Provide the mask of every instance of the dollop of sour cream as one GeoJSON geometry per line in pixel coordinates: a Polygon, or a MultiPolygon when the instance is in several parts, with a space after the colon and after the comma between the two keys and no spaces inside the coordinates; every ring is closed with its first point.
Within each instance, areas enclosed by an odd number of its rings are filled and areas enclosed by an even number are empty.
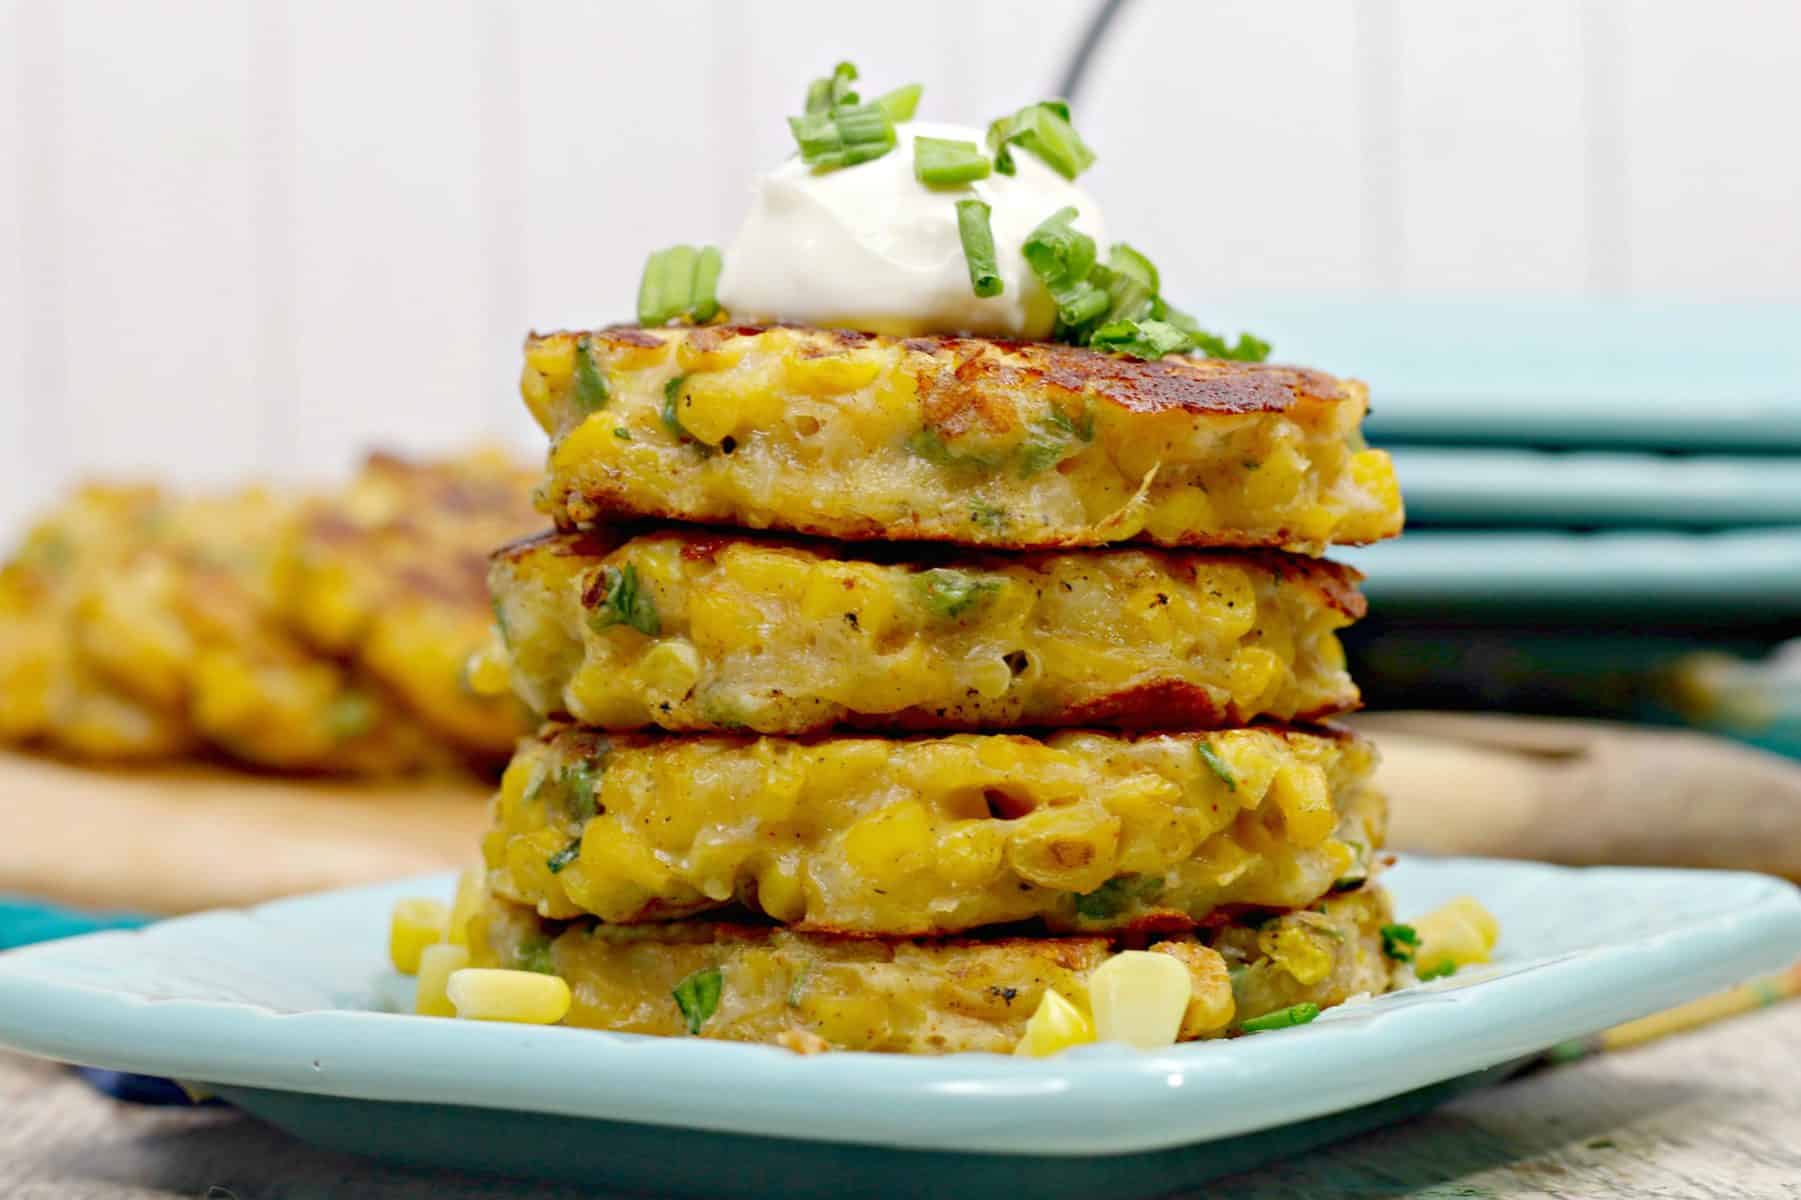
{"type": "Polygon", "coordinates": [[[751,209],[726,254],[717,296],[735,321],[781,321],[907,336],[950,333],[1043,340],[1052,334],[1056,314],[1053,300],[1026,263],[1021,247],[1032,230],[1065,206],[1078,210],[1073,226],[1105,245],[1103,217],[1094,199],[1029,152],[1014,148],[1016,171],[953,187],[929,187],[914,178],[914,139],[923,136],[985,144],[983,131],[953,124],[910,122],[897,126],[897,148],[878,160],[817,173],[796,155],[756,181],[751,209]],[[973,197],[989,203],[1002,292],[988,299],[974,296],[958,229],[956,201],[973,197]]]}

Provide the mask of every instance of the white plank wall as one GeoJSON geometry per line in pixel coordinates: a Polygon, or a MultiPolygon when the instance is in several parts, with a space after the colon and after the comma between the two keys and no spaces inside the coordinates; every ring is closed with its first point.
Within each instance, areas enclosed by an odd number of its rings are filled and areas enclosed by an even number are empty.
{"type": "MultiPolygon", "coordinates": [[[[916,79],[927,85],[923,115],[979,122],[1049,90],[1096,0],[923,0],[900,7],[810,0],[0,0],[0,544],[23,515],[79,472],[145,472],[199,482],[340,472],[368,444],[435,450],[489,435],[535,444],[512,391],[521,333],[627,315],[644,254],[656,245],[729,238],[752,170],[788,152],[784,121],[809,77],[842,56],[857,60],[873,90],[916,79]]],[[[1132,0],[1098,55],[1078,117],[1103,157],[1091,180],[1116,234],[1150,251],[1197,306],[1236,293],[1801,299],[1801,156],[1793,149],[1801,96],[1801,5],[1765,0],[1132,0]]]]}

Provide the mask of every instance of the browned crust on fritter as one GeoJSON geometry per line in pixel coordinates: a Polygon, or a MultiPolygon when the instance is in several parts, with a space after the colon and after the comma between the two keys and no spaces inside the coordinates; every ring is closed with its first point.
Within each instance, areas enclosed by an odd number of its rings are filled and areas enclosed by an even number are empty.
{"type": "Polygon", "coordinates": [[[517,562],[544,548],[561,557],[603,557],[634,537],[678,537],[684,539],[683,556],[691,560],[709,560],[733,545],[802,550],[828,560],[910,565],[925,569],[942,566],[996,570],[1021,566],[1039,570],[1053,556],[1072,553],[1097,555],[1134,554],[1156,558],[1172,575],[1179,575],[1196,563],[1233,563],[1274,574],[1286,581],[1302,583],[1330,608],[1355,621],[1367,614],[1367,601],[1357,587],[1364,577],[1356,568],[1322,559],[1311,559],[1271,549],[1255,549],[1239,552],[1206,549],[1180,550],[1134,543],[1030,551],[1009,555],[993,554],[988,547],[958,552],[931,545],[892,545],[807,539],[770,533],[754,533],[697,525],[658,526],[633,522],[599,531],[545,531],[502,546],[492,556],[496,561],[517,562]]]}
{"type": "MultiPolygon", "coordinates": [[[[577,754],[594,756],[604,747],[610,750],[653,748],[658,744],[703,738],[745,747],[760,740],[788,741],[808,745],[834,739],[865,740],[878,735],[868,731],[831,731],[789,736],[730,732],[686,733],[654,733],[638,731],[609,733],[554,720],[543,723],[533,737],[545,744],[575,745],[577,754]]],[[[922,742],[972,734],[991,739],[1008,739],[1041,744],[1054,736],[1088,734],[1126,742],[1153,737],[1201,738],[1222,730],[1057,728],[1053,730],[996,732],[936,729],[883,739],[892,742],[922,742]]],[[[1307,735],[1342,743],[1359,740],[1352,729],[1329,719],[1315,722],[1281,722],[1259,719],[1246,726],[1286,740],[1307,735]]]]}
{"type": "Polygon", "coordinates": [[[635,348],[653,347],[678,336],[699,350],[715,349],[733,338],[755,336],[773,328],[801,329],[815,340],[815,355],[872,345],[898,345],[921,359],[921,401],[933,423],[948,433],[1001,419],[982,397],[1027,385],[1098,399],[1132,413],[1149,414],[1178,410],[1196,414],[1236,415],[1257,412],[1281,412],[1303,399],[1341,402],[1353,394],[1346,383],[1326,373],[1306,368],[1178,356],[1145,360],[1051,342],[943,336],[905,338],[789,325],[723,325],[655,332],[630,326],[532,335],[533,339],[558,336],[585,336],[595,343],[635,348]]]}

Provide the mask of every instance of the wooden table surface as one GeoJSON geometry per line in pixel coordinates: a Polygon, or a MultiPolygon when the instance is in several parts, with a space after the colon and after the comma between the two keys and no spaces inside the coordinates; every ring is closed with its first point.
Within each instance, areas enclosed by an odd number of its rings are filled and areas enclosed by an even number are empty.
{"type": "MultiPolygon", "coordinates": [[[[1324,1149],[1295,1164],[1223,1179],[1207,1194],[1243,1200],[1511,1197],[1773,1200],[1801,1197],[1801,1002],[1791,1002],[1631,1050],[1531,1073],[1458,1100],[1425,1117],[1324,1149]]],[[[157,1109],[125,1105],[98,1095],[66,1071],[45,1063],[0,1053],[0,1196],[13,1200],[160,1200],[230,1195],[242,1200],[451,1200],[495,1195],[567,1200],[593,1193],[462,1175],[392,1169],[313,1149],[229,1109],[157,1109]]]]}

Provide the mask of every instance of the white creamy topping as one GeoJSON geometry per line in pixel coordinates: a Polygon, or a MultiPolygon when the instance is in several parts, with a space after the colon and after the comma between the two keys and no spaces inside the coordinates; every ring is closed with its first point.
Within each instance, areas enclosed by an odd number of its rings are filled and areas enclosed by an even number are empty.
{"type": "Polygon", "coordinates": [[[1021,247],[1031,231],[1064,206],[1077,209],[1073,226],[1105,246],[1103,218],[1093,198],[1026,150],[1013,150],[1018,172],[951,187],[926,187],[913,176],[915,136],[984,143],[983,131],[956,125],[912,122],[897,126],[898,146],[879,160],[817,173],[795,155],[757,182],[751,209],[726,255],[717,294],[734,321],[780,321],[908,336],[957,333],[1029,339],[1047,339],[1054,329],[1055,305],[1024,259],[1021,247]],[[974,197],[989,203],[1002,293],[986,300],[973,294],[956,220],[956,201],[974,197]]]}

